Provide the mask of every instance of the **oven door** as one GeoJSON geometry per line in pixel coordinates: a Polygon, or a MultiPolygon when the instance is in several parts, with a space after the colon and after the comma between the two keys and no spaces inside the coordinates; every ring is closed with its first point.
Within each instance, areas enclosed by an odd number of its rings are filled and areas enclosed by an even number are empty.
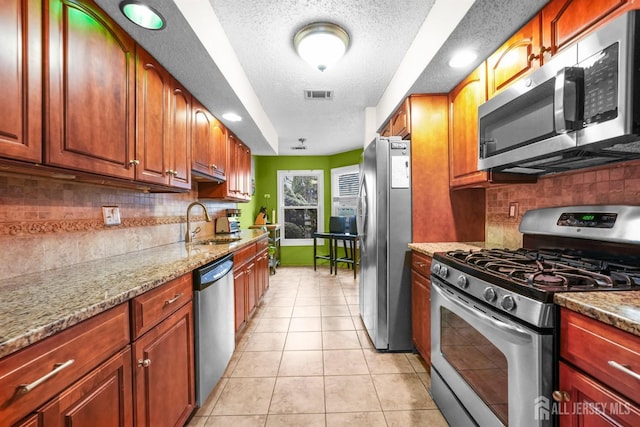
{"type": "Polygon", "coordinates": [[[432,373],[432,396],[450,423],[461,424],[456,414],[465,414],[480,426],[548,426],[552,424],[549,408],[553,377],[553,337],[551,333],[542,334],[516,322],[442,282],[436,276],[431,276],[431,326],[432,342],[431,349],[432,373]],[[451,404],[461,406],[453,409],[451,404]],[[447,412],[453,414],[450,419],[447,412]],[[452,394],[456,399],[450,399],[452,394]]]}

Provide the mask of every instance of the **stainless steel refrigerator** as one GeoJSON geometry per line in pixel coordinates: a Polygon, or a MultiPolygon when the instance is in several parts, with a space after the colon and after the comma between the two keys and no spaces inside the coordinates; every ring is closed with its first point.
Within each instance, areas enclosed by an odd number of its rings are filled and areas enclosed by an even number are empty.
{"type": "Polygon", "coordinates": [[[362,320],[376,349],[383,351],[408,351],[412,350],[411,315],[410,255],[408,245],[412,237],[411,171],[411,141],[393,138],[377,138],[365,148],[360,173],[360,183],[357,222],[360,245],[359,307],[362,320]]]}

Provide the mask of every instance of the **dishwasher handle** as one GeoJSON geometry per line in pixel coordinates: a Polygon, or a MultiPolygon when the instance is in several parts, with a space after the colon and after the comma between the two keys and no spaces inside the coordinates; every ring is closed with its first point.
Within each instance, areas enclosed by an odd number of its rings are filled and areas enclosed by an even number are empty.
{"type": "Polygon", "coordinates": [[[229,273],[233,268],[233,254],[229,254],[223,258],[216,260],[213,262],[195,270],[193,274],[194,286],[194,290],[203,290],[217,282],[229,273]]]}

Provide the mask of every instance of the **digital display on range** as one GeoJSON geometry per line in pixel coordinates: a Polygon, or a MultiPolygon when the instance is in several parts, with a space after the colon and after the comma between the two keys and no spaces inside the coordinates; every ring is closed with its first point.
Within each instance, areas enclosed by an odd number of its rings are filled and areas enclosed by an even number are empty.
{"type": "Polygon", "coordinates": [[[557,222],[557,226],[592,228],[613,228],[613,227],[617,218],[617,213],[588,213],[590,212],[582,213],[573,212],[569,213],[562,213],[557,222]]]}

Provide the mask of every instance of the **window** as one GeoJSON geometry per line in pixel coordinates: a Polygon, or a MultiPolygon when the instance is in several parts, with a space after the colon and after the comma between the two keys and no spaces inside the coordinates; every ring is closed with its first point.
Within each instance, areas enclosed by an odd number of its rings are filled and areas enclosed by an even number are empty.
{"type": "Polygon", "coordinates": [[[278,217],[284,220],[284,235],[280,244],[287,246],[313,245],[313,232],[321,231],[324,223],[323,206],[324,194],[323,190],[324,170],[311,170],[309,171],[277,171],[278,185],[278,217]]]}
{"type": "Polygon", "coordinates": [[[331,170],[331,185],[332,207],[332,216],[356,216],[357,201],[359,186],[359,165],[353,165],[339,168],[335,168],[331,170]]]}

